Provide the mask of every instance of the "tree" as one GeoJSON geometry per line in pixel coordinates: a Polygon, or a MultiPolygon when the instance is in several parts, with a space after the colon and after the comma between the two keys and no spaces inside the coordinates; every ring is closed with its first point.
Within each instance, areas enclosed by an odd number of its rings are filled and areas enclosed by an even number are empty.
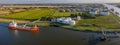
{"type": "Polygon", "coordinates": [[[75,13],[73,14],[71,14],[71,16],[72,18],[77,17],[77,14],[75,13]]]}
{"type": "Polygon", "coordinates": [[[86,13],[83,13],[78,15],[80,15],[80,16],[86,19],[91,18],[95,18],[97,16],[86,13]]]}

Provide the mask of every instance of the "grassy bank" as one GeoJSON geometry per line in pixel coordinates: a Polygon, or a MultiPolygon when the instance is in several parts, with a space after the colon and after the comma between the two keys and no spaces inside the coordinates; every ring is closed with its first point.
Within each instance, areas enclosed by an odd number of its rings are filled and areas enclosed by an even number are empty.
{"type": "Polygon", "coordinates": [[[20,20],[12,19],[8,19],[0,18],[0,22],[9,23],[14,20],[15,21],[18,23],[26,23],[31,21],[24,20],[20,20]]]}
{"type": "Polygon", "coordinates": [[[97,17],[94,19],[83,19],[77,22],[76,25],[72,26],[62,26],[63,28],[74,29],[72,30],[83,31],[92,31],[96,32],[101,31],[100,28],[100,27],[104,27],[104,30],[112,32],[117,31],[119,31],[120,33],[120,23],[118,21],[119,21],[120,21],[119,18],[120,20],[120,18],[115,16],[116,15],[107,15],[105,16],[101,16],[97,17]],[[114,16],[115,18],[116,19],[113,18],[114,16]],[[116,20],[117,20],[118,20],[117,22],[116,20]]]}
{"type": "MultiPolygon", "coordinates": [[[[0,22],[7,23],[9,23],[14,20],[16,22],[19,24],[25,24],[31,22],[27,20],[21,20],[9,19],[0,18],[0,22]]],[[[49,26],[51,24],[48,22],[36,22],[38,23],[29,24],[27,25],[32,26],[36,25],[39,26],[49,26]]]]}

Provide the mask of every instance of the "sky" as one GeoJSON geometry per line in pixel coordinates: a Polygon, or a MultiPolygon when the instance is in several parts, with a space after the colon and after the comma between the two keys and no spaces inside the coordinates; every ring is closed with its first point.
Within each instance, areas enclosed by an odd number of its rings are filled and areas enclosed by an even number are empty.
{"type": "Polygon", "coordinates": [[[10,4],[22,4],[27,3],[25,4],[30,3],[116,3],[120,2],[120,0],[0,0],[0,5],[1,3],[10,4]]]}

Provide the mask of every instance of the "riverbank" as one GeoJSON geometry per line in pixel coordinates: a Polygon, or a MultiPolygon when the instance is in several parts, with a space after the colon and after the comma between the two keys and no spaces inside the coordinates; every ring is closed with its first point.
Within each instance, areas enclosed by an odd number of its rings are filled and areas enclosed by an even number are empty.
{"type": "MultiPolygon", "coordinates": [[[[45,21],[41,21],[43,22],[37,22],[32,24],[28,24],[28,26],[35,26],[33,25],[42,26],[52,26],[59,27],[72,30],[76,31],[89,32],[101,32],[100,27],[89,27],[75,26],[63,25],[49,22],[45,21]]],[[[31,22],[31,21],[26,20],[22,20],[8,19],[0,18],[0,22],[5,23],[9,23],[14,20],[16,22],[19,24],[25,24],[31,22]]],[[[120,32],[120,29],[105,29],[105,31],[110,32],[120,32]]]]}
{"type": "Polygon", "coordinates": [[[31,22],[26,20],[21,20],[9,19],[0,18],[0,22],[7,23],[9,23],[14,20],[15,21],[18,23],[24,23],[31,22]]]}
{"type": "MultiPolygon", "coordinates": [[[[20,20],[10,19],[0,18],[0,22],[7,23],[9,23],[14,20],[16,22],[19,24],[25,24],[30,22],[32,21],[24,20],[20,20]]],[[[38,23],[28,24],[30,26],[36,25],[39,26],[49,26],[51,24],[48,22],[36,22],[38,23]]]]}

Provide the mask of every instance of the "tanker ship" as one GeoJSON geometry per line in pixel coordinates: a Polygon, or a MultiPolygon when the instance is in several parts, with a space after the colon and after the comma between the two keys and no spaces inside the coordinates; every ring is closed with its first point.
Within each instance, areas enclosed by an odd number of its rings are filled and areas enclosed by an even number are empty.
{"type": "Polygon", "coordinates": [[[39,31],[39,28],[37,26],[31,27],[24,25],[19,25],[14,21],[13,21],[9,24],[8,28],[12,30],[17,30],[30,31],[39,31]]]}

